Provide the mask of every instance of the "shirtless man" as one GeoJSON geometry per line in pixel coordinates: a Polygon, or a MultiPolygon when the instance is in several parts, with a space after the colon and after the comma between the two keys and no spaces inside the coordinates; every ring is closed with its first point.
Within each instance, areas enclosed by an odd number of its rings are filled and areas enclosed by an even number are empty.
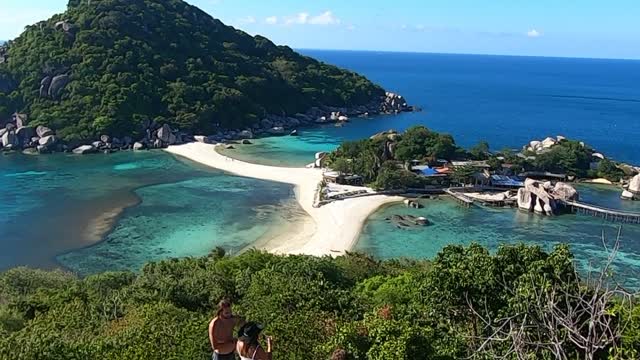
{"type": "Polygon", "coordinates": [[[238,325],[242,325],[244,321],[232,313],[231,304],[228,300],[223,300],[218,304],[217,316],[209,323],[209,336],[211,345],[213,352],[213,360],[235,360],[234,352],[236,347],[236,340],[233,336],[233,330],[238,325]]]}

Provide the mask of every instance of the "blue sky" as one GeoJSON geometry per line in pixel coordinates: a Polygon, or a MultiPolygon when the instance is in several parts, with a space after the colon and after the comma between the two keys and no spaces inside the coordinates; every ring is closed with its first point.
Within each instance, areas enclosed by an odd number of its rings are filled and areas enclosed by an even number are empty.
{"type": "MultiPolygon", "coordinates": [[[[191,0],[190,2],[226,23],[242,29],[251,34],[262,34],[277,43],[300,48],[370,50],[553,56],[621,58],[640,58],[640,2],[636,0],[546,0],[525,1],[521,0],[415,0],[394,1],[382,0],[191,0]]],[[[18,35],[24,26],[64,10],[67,0],[0,0],[0,39],[9,39],[18,35]]]]}

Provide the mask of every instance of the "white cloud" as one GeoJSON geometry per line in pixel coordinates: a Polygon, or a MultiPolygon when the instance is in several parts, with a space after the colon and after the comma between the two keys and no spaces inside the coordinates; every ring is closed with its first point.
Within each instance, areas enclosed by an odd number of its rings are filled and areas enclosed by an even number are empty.
{"type": "Polygon", "coordinates": [[[278,18],[275,16],[270,16],[265,19],[265,23],[270,25],[274,25],[278,23],[278,18]]]}
{"type": "Polygon", "coordinates": [[[341,23],[341,20],[334,16],[334,14],[330,11],[325,11],[325,12],[317,16],[309,18],[309,23],[313,25],[336,25],[341,23]]]}
{"type": "Polygon", "coordinates": [[[542,33],[535,29],[530,29],[526,34],[528,37],[533,38],[541,37],[542,33]]]}
{"type": "Polygon", "coordinates": [[[274,25],[278,24],[287,25],[316,25],[320,26],[337,25],[341,24],[341,20],[334,15],[332,11],[326,11],[317,15],[313,15],[307,12],[301,12],[296,14],[292,16],[286,16],[281,18],[281,19],[274,16],[269,17],[264,20],[266,24],[274,25]]]}
{"type": "Polygon", "coordinates": [[[256,23],[256,18],[252,16],[247,16],[245,17],[240,19],[239,22],[243,24],[251,24],[256,23]]]}
{"type": "Polygon", "coordinates": [[[356,26],[352,24],[349,25],[345,28],[349,31],[353,31],[356,30],[356,26]]]}
{"type": "Polygon", "coordinates": [[[294,16],[288,17],[285,20],[285,24],[288,25],[298,24],[301,25],[307,24],[309,21],[310,17],[309,13],[303,12],[301,12],[294,16]]]}

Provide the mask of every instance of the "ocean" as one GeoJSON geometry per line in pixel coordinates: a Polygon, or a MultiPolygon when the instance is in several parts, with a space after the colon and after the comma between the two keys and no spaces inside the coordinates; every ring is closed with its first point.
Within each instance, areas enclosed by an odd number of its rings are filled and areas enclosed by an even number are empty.
{"type": "MultiPolygon", "coordinates": [[[[298,211],[290,186],[236,177],[199,166],[159,151],[140,153],[125,152],[112,155],[30,157],[9,155],[0,157],[0,261],[0,269],[21,265],[49,268],[59,265],[82,274],[108,270],[137,270],[147,261],[173,257],[205,255],[218,245],[237,253],[298,211]]],[[[530,140],[559,135],[582,140],[609,156],[622,161],[640,164],[640,120],[640,61],[425,54],[301,50],[304,54],[362,73],[385,88],[404,95],[411,104],[423,108],[422,112],[354,120],[343,127],[328,126],[301,130],[299,137],[281,137],[256,140],[254,144],[239,146],[227,153],[239,159],[273,165],[300,166],[312,162],[314,152],[332,150],[344,139],[357,139],[390,129],[402,130],[417,124],[452,134],[461,146],[471,146],[483,139],[489,142],[492,149],[519,148],[530,140]]],[[[560,242],[570,243],[582,268],[596,265],[605,255],[601,241],[603,233],[611,241],[619,227],[601,220],[573,215],[545,218],[524,214],[509,209],[463,208],[444,198],[427,202],[425,209],[411,211],[400,206],[388,206],[373,215],[366,225],[356,249],[380,258],[403,257],[431,258],[446,244],[466,244],[475,241],[494,249],[502,243],[524,242],[549,248],[560,242]],[[397,229],[385,220],[389,215],[407,213],[426,215],[435,225],[411,231],[397,229]]],[[[627,225],[622,228],[622,248],[617,265],[619,272],[636,282],[640,261],[640,226],[627,225]]],[[[590,186],[580,188],[583,199],[622,209],[640,211],[640,203],[620,202],[618,188],[590,186]]]]}
{"type": "Polygon", "coordinates": [[[423,108],[422,112],[355,120],[340,129],[331,125],[302,131],[299,138],[286,137],[266,139],[252,148],[240,149],[240,156],[270,164],[305,164],[314,152],[328,150],[338,145],[343,140],[357,139],[390,129],[401,131],[413,125],[424,125],[434,130],[452,134],[460,146],[469,147],[483,140],[489,142],[491,149],[520,148],[532,140],[559,135],[584,141],[599,151],[620,161],[640,164],[640,61],[469,55],[302,50],[305,55],[361,73],[390,91],[404,95],[410,104],[423,108]]]}

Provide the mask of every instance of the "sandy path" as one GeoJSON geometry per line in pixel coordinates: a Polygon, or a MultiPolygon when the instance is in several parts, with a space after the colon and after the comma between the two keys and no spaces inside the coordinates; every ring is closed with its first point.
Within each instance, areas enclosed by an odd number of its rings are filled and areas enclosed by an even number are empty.
{"type": "Polygon", "coordinates": [[[194,142],[182,145],[168,147],[167,152],[184,157],[196,162],[240,176],[291,184],[295,186],[296,199],[304,211],[309,214],[310,218],[293,228],[282,229],[284,233],[272,237],[264,242],[264,248],[275,253],[292,254],[305,254],[318,256],[327,255],[339,255],[352,249],[356,243],[366,219],[381,206],[388,203],[402,201],[401,197],[378,195],[333,202],[320,208],[314,208],[313,203],[317,186],[322,178],[322,171],[318,169],[277,167],[254,164],[232,159],[218,153],[213,145],[194,142]]]}

